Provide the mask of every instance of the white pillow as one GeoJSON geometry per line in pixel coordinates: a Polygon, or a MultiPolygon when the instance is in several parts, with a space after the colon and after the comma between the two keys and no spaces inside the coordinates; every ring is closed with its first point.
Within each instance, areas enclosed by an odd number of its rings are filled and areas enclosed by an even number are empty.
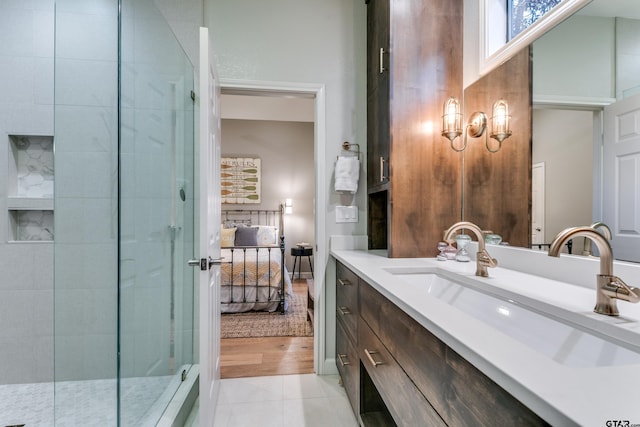
{"type": "Polygon", "coordinates": [[[278,228],[273,226],[258,226],[257,238],[257,242],[258,246],[277,245],[278,243],[278,228]]]}
{"type": "Polygon", "coordinates": [[[221,231],[221,241],[220,243],[221,247],[233,247],[234,245],[235,239],[235,235],[237,228],[222,228],[221,231]]]}

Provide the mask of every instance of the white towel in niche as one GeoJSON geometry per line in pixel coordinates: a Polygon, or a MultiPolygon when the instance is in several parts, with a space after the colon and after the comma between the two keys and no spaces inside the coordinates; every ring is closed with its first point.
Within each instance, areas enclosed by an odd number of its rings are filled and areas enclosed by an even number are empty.
{"type": "Polygon", "coordinates": [[[355,193],[358,187],[359,171],[359,159],[354,156],[349,157],[339,156],[336,162],[335,169],[335,192],[342,192],[340,191],[355,193]]]}

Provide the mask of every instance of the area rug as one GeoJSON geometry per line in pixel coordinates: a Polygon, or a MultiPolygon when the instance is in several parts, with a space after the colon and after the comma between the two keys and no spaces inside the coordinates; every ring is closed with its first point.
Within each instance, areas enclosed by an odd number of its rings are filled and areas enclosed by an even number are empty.
{"type": "Polygon", "coordinates": [[[253,312],[226,314],[221,314],[221,338],[241,338],[264,337],[291,336],[313,336],[313,327],[310,321],[307,320],[306,296],[295,293],[290,300],[289,307],[286,313],[283,315],[278,312],[271,313],[267,312],[253,312]]]}

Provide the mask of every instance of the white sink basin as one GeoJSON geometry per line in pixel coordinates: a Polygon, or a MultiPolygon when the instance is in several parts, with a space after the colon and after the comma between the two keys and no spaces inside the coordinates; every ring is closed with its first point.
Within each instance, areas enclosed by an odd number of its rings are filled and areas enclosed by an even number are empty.
{"type": "Polygon", "coordinates": [[[579,368],[586,368],[640,364],[640,348],[614,339],[582,325],[573,323],[541,311],[539,307],[527,306],[512,296],[501,298],[435,273],[415,272],[399,269],[385,269],[397,278],[408,284],[422,288],[428,294],[505,334],[562,365],[579,368]]]}

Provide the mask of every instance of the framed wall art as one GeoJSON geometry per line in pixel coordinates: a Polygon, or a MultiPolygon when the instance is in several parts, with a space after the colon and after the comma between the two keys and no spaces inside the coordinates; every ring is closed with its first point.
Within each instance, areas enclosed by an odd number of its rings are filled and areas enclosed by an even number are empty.
{"type": "Polygon", "coordinates": [[[231,204],[253,204],[261,202],[261,164],[259,158],[222,157],[221,160],[221,189],[222,203],[231,204]]]}

